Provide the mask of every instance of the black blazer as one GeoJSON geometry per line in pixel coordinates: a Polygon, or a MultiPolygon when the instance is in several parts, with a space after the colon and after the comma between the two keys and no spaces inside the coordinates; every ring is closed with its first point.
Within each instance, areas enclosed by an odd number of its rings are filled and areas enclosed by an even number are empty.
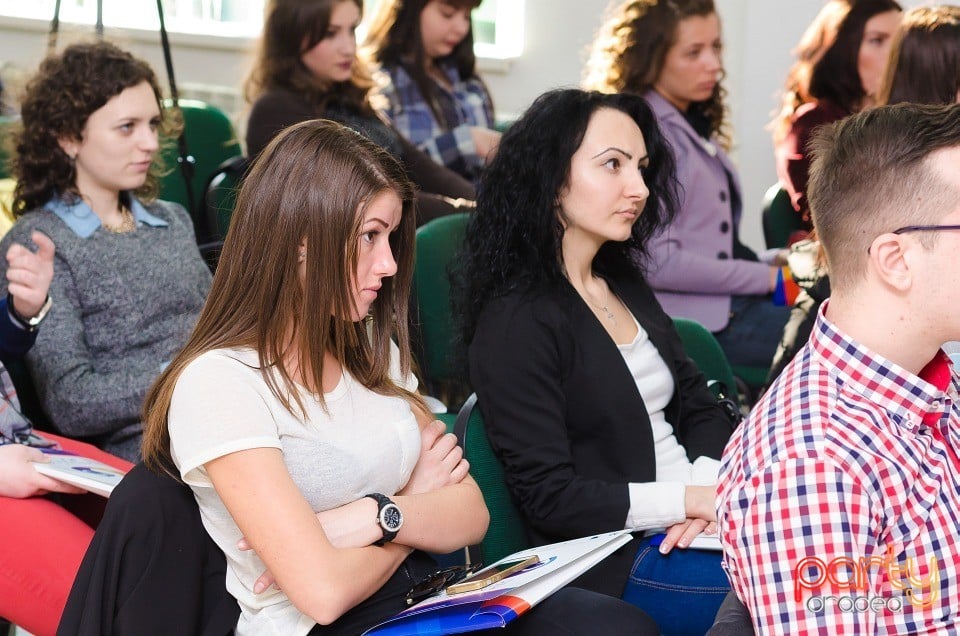
{"type": "MultiPolygon", "coordinates": [[[[575,289],[566,282],[560,290],[510,295],[490,302],[482,311],[469,350],[470,374],[492,447],[504,465],[508,487],[526,520],[531,541],[537,545],[623,528],[629,507],[628,483],[656,481],[655,453],[651,427],[645,404],[617,346],[575,289]]],[[[635,316],[669,367],[677,388],[664,414],[691,460],[703,455],[719,459],[730,432],[729,422],[706,385],[705,378],[685,353],[672,322],[660,306],[648,285],[640,280],[608,279],[608,284],[635,316]]],[[[635,540],[586,574],[577,584],[616,596],[621,595],[636,547],[635,540]]]]}

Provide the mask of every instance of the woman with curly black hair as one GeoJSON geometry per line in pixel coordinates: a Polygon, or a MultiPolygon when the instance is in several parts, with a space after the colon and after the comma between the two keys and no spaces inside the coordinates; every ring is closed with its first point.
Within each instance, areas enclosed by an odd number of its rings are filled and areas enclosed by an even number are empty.
{"type": "MultiPolygon", "coordinates": [[[[14,212],[19,219],[0,244],[1,253],[15,242],[29,245],[34,230],[49,236],[56,245],[49,313],[26,360],[43,406],[58,432],[86,441],[133,462],[138,458],[142,426],[140,412],[148,387],[186,340],[209,290],[210,274],[198,251],[190,218],[182,206],[154,199],[157,189],[158,133],[164,118],[157,79],[149,65],[108,42],[73,45],[45,59],[27,87],[21,110],[22,128],[16,138],[14,212]]],[[[0,261],[0,277],[7,270],[7,261],[0,261]]]]}
{"type": "Polygon", "coordinates": [[[643,535],[585,575],[582,586],[632,601],[652,615],[665,633],[704,633],[728,588],[717,552],[683,551],[700,532],[715,533],[714,495],[718,461],[731,428],[699,371],[686,354],[671,320],[661,308],[635,259],[672,218],[676,208],[675,163],[652,109],[640,96],[566,89],[543,94],[505,134],[498,153],[483,175],[477,209],[469,224],[455,287],[463,341],[468,348],[470,376],[493,448],[503,464],[509,488],[526,521],[530,538],[540,544],[623,528],[640,531],[668,527],[661,544],[643,535]]]}
{"type": "Polygon", "coordinates": [[[585,87],[606,92],[631,92],[647,98],[677,158],[681,197],[677,216],[649,243],[648,280],[668,314],[693,319],[713,331],[733,366],[768,367],[790,308],[773,305],[770,294],[778,286],[779,268],[763,261],[738,239],[743,205],[738,173],[726,153],[730,145],[724,101],[721,25],[713,0],[627,0],[616,6],[595,42],[585,87]]]}

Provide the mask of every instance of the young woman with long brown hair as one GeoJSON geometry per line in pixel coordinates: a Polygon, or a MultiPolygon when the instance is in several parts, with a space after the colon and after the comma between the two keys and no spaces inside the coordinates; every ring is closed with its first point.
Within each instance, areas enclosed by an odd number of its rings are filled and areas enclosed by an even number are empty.
{"type": "MultiPolygon", "coordinates": [[[[404,596],[413,584],[437,567],[425,551],[445,553],[482,539],[489,516],[455,439],[429,418],[412,372],[405,318],[413,267],[414,216],[412,188],[397,160],[365,138],[334,122],[314,120],[291,126],[266,147],[243,184],[210,295],[191,338],[148,395],[144,459],[153,469],[175,471],[194,491],[206,530],[227,556],[227,587],[241,605],[237,634],[357,634],[406,607],[404,596]],[[280,589],[264,586],[258,577],[268,568],[280,589]],[[240,549],[241,537],[252,551],[240,549]]],[[[579,619],[593,629],[593,612],[612,615],[619,633],[630,633],[650,619],[633,608],[578,589],[550,597],[551,609],[520,617],[506,634],[556,633],[550,626],[579,619]]]]}

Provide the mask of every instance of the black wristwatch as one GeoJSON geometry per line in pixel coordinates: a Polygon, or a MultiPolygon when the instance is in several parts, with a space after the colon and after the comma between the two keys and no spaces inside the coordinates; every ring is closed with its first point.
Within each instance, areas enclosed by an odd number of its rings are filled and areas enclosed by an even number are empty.
{"type": "Polygon", "coordinates": [[[399,508],[391,499],[384,495],[379,493],[372,493],[364,496],[374,499],[378,505],[378,511],[376,522],[380,527],[383,533],[382,538],[373,544],[381,547],[385,543],[393,540],[397,535],[403,523],[403,516],[399,508]]]}
{"type": "Polygon", "coordinates": [[[47,295],[46,300],[37,314],[31,318],[25,319],[18,314],[15,309],[12,295],[8,294],[7,303],[8,301],[8,310],[11,317],[25,330],[29,332],[33,332],[37,330],[40,324],[44,319],[52,306],[51,296],[47,295]]]}

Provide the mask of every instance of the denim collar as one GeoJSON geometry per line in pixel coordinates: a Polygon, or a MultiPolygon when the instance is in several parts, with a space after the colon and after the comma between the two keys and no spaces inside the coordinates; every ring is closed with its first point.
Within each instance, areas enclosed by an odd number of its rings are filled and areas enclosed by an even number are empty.
{"type": "MultiPolygon", "coordinates": [[[[69,203],[59,196],[55,196],[43,206],[55,214],[76,234],[82,238],[89,238],[102,224],[99,218],[92,210],[87,203],[80,199],[73,203],[69,203]]],[[[130,209],[136,221],[154,227],[164,227],[169,226],[167,222],[147,212],[144,206],[134,197],[130,196],[130,209]]]]}

